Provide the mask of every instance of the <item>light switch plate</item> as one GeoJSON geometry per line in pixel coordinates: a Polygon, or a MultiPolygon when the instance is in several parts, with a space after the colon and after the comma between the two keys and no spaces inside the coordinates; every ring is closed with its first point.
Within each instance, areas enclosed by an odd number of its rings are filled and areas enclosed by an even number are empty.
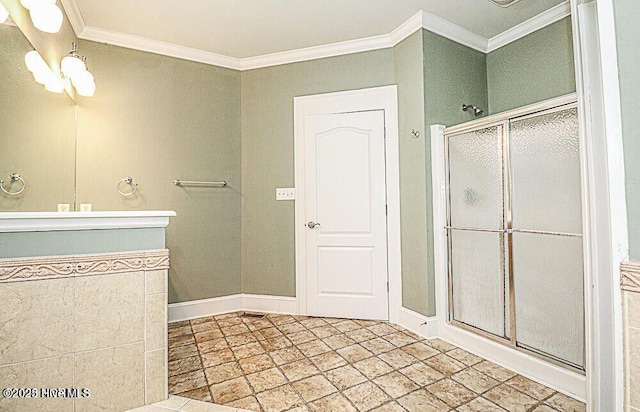
{"type": "Polygon", "coordinates": [[[59,211],[57,212],[70,212],[70,205],[68,204],[58,204],[57,210],[59,211]]]}
{"type": "Polygon", "coordinates": [[[295,200],[295,188],[276,188],[276,200],[295,200]]]}
{"type": "Polygon", "coordinates": [[[92,210],[92,204],[80,204],[80,211],[83,212],[91,212],[92,210]]]}

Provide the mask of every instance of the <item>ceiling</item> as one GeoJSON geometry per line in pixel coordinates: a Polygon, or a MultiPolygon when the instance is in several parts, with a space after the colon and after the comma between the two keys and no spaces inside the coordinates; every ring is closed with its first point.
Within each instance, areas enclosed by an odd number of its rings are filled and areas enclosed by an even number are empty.
{"type": "Polygon", "coordinates": [[[565,0],[522,0],[507,8],[498,7],[488,0],[181,0],[76,0],[79,11],[86,26],[131,35],[240,59],[388,34],[422,9],[486,38],[491,38],[560,3],[565,0]]]}

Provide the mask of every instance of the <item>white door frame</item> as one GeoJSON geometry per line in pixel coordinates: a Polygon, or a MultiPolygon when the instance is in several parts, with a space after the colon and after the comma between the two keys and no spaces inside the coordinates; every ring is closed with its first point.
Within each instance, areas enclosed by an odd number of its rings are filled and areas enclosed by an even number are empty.
{"type": "Polygon", "coordinates": [[[305,186],[305,168],[304,135],[304,118],[308,115],[380,110],[384,110],[385,132],[385,149],[386,191],[388,211],[387,218],[387,239],[389,294],[389,321],[398,324],[402,298],[401,260],[400,213],[399,170],[397,88],[395,85],[300,97],[294,97],[294,137],[296,198],[295,203],[295,244],[296,266],[296,296],[297,314],[307,315],[306,252],[306,245],[305,186]]]}

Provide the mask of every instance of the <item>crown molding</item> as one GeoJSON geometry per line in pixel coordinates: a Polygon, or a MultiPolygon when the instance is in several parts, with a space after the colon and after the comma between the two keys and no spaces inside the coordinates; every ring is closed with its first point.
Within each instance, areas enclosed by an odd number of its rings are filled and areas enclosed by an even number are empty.
{"type": "Polygon", "coordinates": [[[571,15],[571,10],[570,1],[566,1],[531,18],[489,39],[485,53],[488,53],[498,49],[527,35],[532,33],[571,15]]]}
{"type": "Polygon", "coordinates": [[[427,12],[423,12],[423,20],[422,27],[429,31],[481,52],[486,53],[488,43],[488,39],[433,14],[427,12]]]}
{"type": "Polygon", "coordinates": [[[239,59],[219,54],[209,52],[165,42],[142,37],[108,30],[86,25],[79,38],[86,40],[109,44],[126,48],[163,55],[192,61],[231,69],[240,70],[239,59]]]}
{"type": "Polygon", "coordinates": [[[85,22],[76,0],[60,0],[61,3],[67,16],[76,36],[79,38],[86,26],[85,22]]]}

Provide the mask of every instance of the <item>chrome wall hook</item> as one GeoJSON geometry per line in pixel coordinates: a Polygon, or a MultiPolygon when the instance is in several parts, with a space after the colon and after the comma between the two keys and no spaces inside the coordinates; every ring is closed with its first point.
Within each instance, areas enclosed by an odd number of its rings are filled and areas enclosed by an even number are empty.
{"type": "Polygon", "coordinates": [[[19,173],[13,173],[9,175],[11,182],[19,181],[22,183],[22,187],[18,191],[14,192],[11,192],[4,188],[4,180],[0,180],[0,190],[5,193],[11,196],[13,196],[17,195],[21,193],[25,190],[26,186],[26,182],[25,182],[24,178],[21,177],[19,173]]]}
{"type": "Polygon", "coordinates": [[[473,110],[472,111],[475,116],[477,116],[483,114],[483,110],[480,108],[474,105],[470,105],[464,104],[462,106],[462,110],[465,111],[473,110]]]}
{"type": "Polygon", "coordinates": [[[420,137],[421,134],[420,131],[412,129],[411,128],[411,133],[413,134],[416,139],[420,137]]]}
{"type": "Polygon", "coordinates": [[[117,191],[123,196],[131,196],[138,191],[138,184],[133,182],[133,178],[130,176],[128,176],[119,181],[117,185],[117,191]],[[127,193],[122,191],[121,187],[123,184],[127,184],[131,186],[132,186],[132,191],[127,193]]]}

